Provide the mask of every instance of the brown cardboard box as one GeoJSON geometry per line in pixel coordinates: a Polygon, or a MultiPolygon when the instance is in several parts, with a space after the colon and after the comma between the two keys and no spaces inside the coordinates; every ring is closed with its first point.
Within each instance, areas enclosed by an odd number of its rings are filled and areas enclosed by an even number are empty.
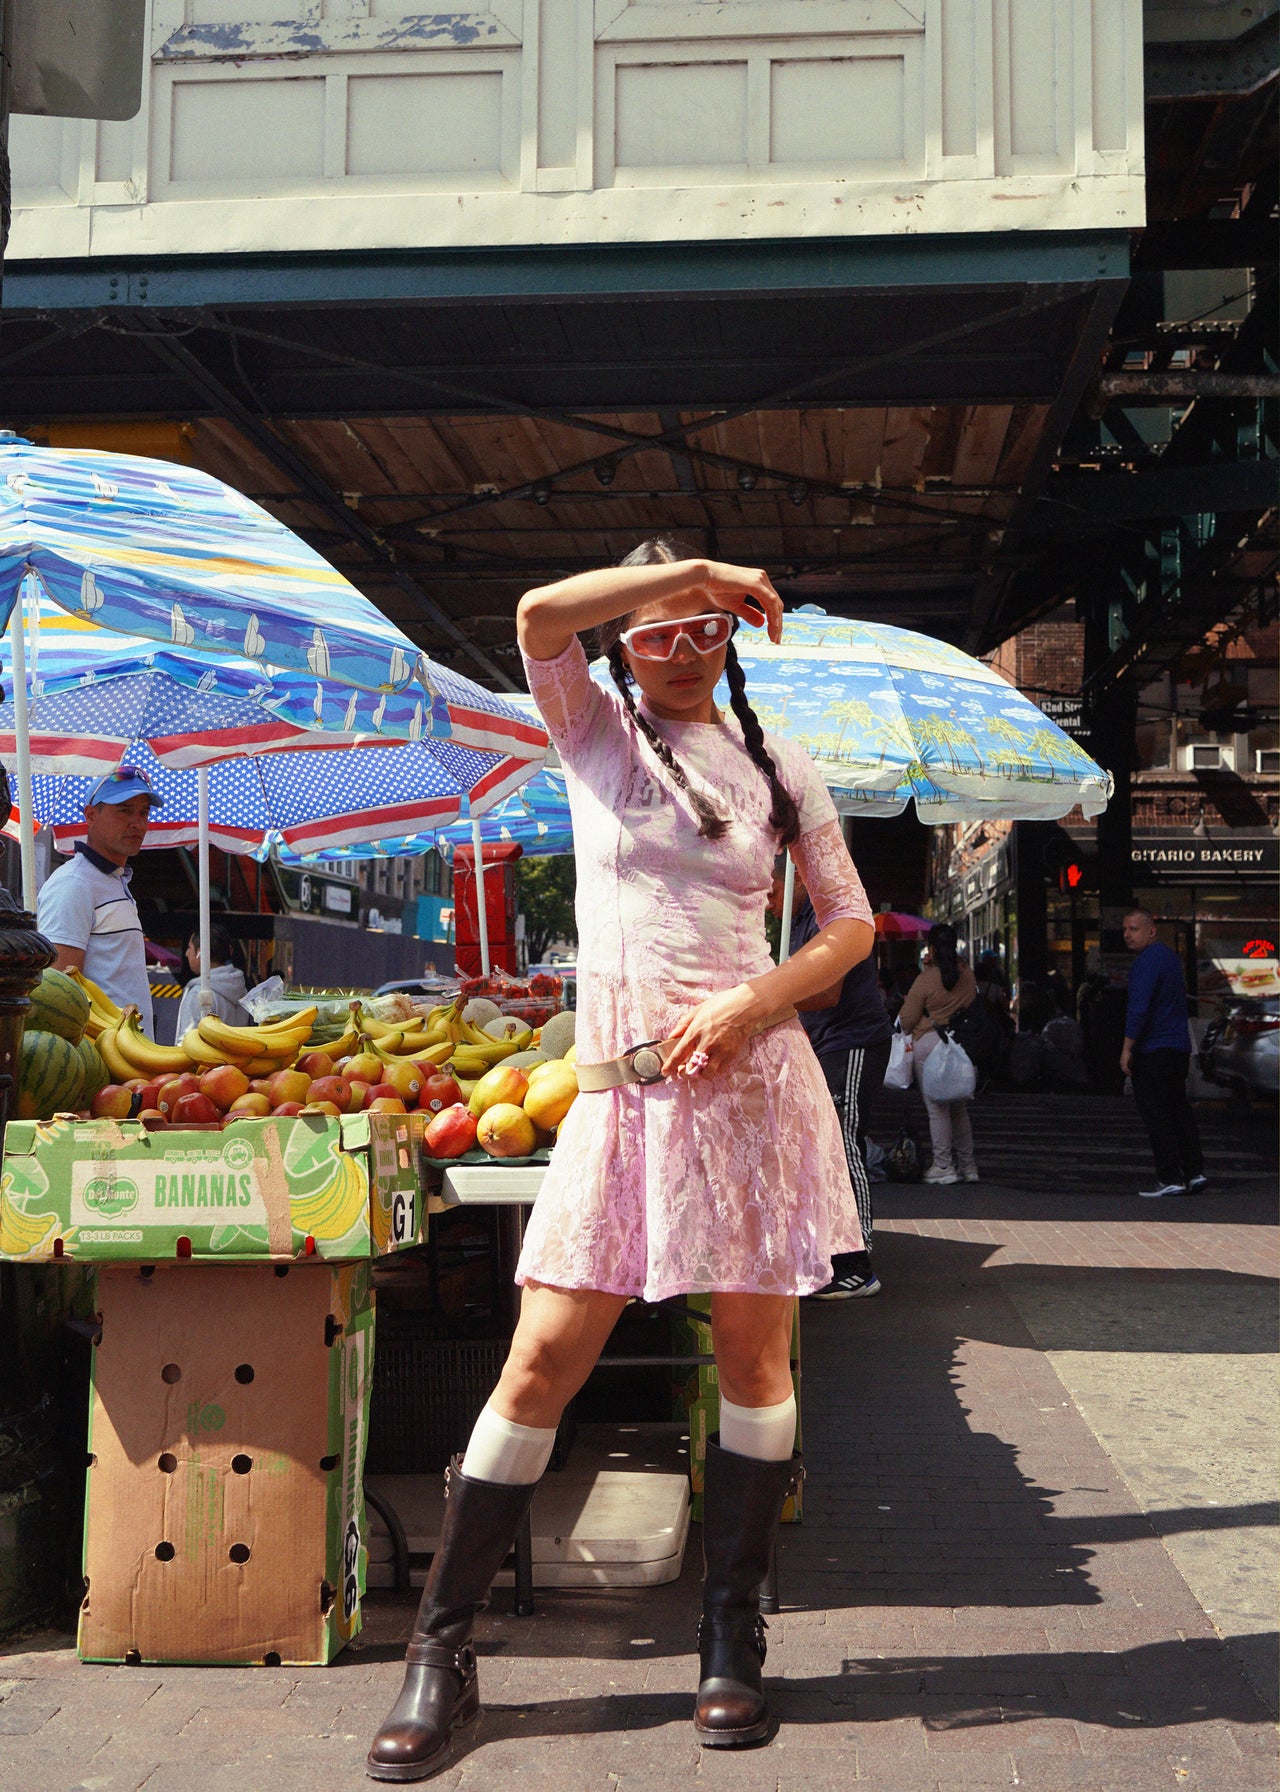
{"type": "Polygon", "coordinates": [[[166,1264],[151,1271],[104,1265],[97,1274],[102,1331],[94,1354],[85,1529],[85,1591],[78,1649],[85,1660],[205,1663],[325,1663],[360,1629],[366,1551],[362,1484],[373,1351],[373,1317],[368,1264],[331,1265],[313,1262],[291,1265],[166,1264]]]}

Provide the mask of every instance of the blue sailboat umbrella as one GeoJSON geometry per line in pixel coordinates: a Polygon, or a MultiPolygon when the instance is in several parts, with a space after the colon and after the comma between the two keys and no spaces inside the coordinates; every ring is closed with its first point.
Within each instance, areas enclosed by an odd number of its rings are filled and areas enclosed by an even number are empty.
{"type": "Polygon", "coordinates": [[[24,578],[31,573],[53,604],[108,629],[213,656],[232,654],[257,664],[290,669],[369,691],[433,691],[436,674],[423,653],[336,569],[260,506],[208,474],[170,462],[102,451],[41,448],[8,432],[0,432],[0,625],[6,624],[24,578]]]}

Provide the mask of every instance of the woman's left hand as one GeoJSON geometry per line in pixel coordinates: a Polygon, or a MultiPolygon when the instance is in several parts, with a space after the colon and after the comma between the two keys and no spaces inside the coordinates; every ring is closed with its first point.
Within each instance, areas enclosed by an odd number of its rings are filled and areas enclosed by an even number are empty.
{"type": "Polygon", "coordinates": [[[713,1076],[731,1067],[746,1049],[753,1035],[757,1020],[758,1000],[750,987],[744,984],[706,999],[687,1016],[673,1035],[675,1042],[663,1065],[666,1076],[713,1076]]]}

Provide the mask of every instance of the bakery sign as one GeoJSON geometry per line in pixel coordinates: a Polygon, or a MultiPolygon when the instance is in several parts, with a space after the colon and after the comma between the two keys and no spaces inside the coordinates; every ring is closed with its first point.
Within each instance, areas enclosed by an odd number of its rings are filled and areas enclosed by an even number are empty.
{"type": "Polygon", "coordinates": [[[1250,875],[1273,874],[1280,868],[1280,841],[1276,837],[1233,840],[1229,837],[1198,839],[1182,836],[1134,836],[1132,856],[1134,866],[1161,875],[1218,874],[1250,875]]]}

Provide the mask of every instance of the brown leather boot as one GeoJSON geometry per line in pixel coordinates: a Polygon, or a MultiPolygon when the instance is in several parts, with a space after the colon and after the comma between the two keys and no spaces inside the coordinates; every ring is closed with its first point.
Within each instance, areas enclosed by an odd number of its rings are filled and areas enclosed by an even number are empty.
{"type": "Polygon", "coordinates": [[[762,1461],[722,1450],[715,1436],[707,1441],[703,1529],[706,1570],[699,1638],[701,1672],[694,1719],[695,1732],[703,1746],[729,1748],[760,1742],[769,1735],[772,1722],[763,1690],[762,1671],[766,1653],[765,1624],[759,1612],[759,1589],[766,1576],[785,1498],[804,1476],[799,1454],[783,1461],[762,1461]]]}
{"type": "Polygon", "coordinates": [[[455,1729],[473,1720],[480,1708],[472,1632],[475,1615],[487,1603],[491,1582],[500,1567],[531,1504],[537,1485],[503,1485],[467,1478],[455,1456],[445,1476],[446,1509],[440,1545],[433,1558],[406,1658],[406,1677],[399,1698],[376,1735],[367,1758],[367,1773],[375,1780],[409,1782],[427,1778],[448,1764],[455,1729]]]}

